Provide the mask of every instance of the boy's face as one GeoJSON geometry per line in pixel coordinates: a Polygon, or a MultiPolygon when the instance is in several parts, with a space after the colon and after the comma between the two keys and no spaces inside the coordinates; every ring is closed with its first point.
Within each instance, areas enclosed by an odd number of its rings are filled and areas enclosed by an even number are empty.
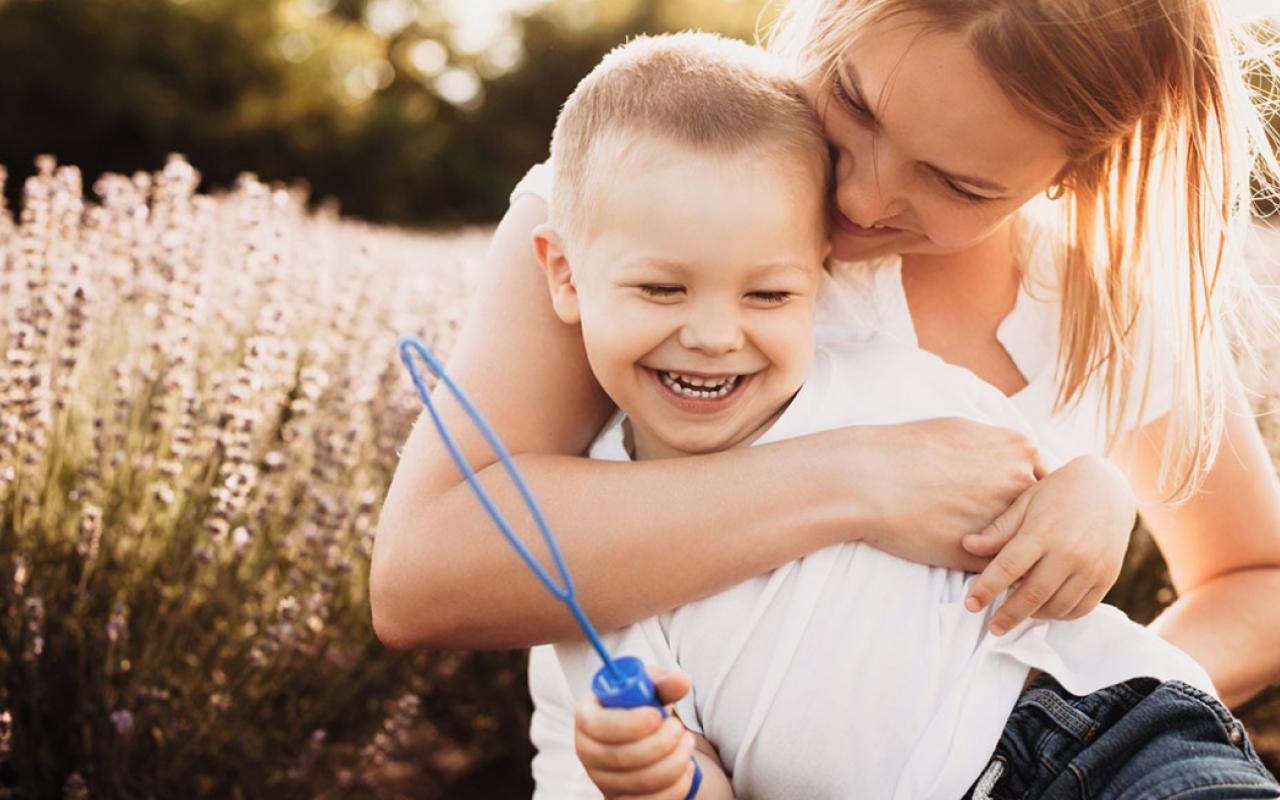
{"type": "Polygon", "coordinates": [[[588,360],[601,386],[632,421],[637,458],[655,458],[723,450],[755,439],[787,404],[803,382],[812,361],[814,303],[826,250],[822,177],[814,160],[780,148],[770,154],[712,155],[662,142],[635,142],[624,158],[611,161],[620,171],[616,181],[597,189],[589,234],[560,248],[554,233],[545,229],[534,238],[550,279],[557,313],[567,322],[580,322],[588,360]]]}

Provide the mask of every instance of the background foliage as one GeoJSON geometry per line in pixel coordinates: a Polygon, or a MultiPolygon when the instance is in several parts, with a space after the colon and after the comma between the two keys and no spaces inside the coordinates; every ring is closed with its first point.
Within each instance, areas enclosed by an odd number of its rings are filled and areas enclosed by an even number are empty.
{"type": "MultiPolygon", "coordinates": [[[[699,25],[750,38],[761,3],[735,0],[426,0],[0,0],[0,161],[24,179],[35,155],[48,152],[94,176],[104,170],[154,169],[170,151],[183,152],[201,167],[208,185],[229,186],[240,171],[251,170],[266,179],[307,180],[317,196],[337,196],[345,213],[376,221],[437,225],[499,218],[515,180],[531,165],[544,158],[558,105],[603,53],[627,35],[699,25]]],[[[20,181],[15,181],[8,199],[15,204],[20,181]]]]}
{"type": "MultiPolygon", "coordinates": [[[[184,152],[204,172],[205,186],[229,186],[240,171],[249,170],[267,179],[307,180],[315,197],[336,196],[345,213],[373,221],[436,226],[498,219],[510,189],[527,168],[545,157],[557,107],[605,51],[630,34],[702,27],[749,39],[775,8],[764,0],[0,0],[0,162],[25,179],[35,155],[47,152],[81,167],[91,179],[102,171],[155,170],[169,152],[184,152]]],[[[20,179],[10,187],[10,204],[16,203],[20,179]]],[[[1224,0],[1228,5],[1267,0],[1224,0]]]]}

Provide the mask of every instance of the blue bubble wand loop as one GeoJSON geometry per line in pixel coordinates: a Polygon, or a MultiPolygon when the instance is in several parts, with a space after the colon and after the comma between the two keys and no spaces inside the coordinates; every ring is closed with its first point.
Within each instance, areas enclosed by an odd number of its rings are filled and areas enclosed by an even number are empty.
{"type": "MultiPolygon", "coordinates": [[[[567,606],[603,662],[592,681],[592,691],[605,707],[624,708],[650,705],[667,715],[640,660],[633,657],[612,658],[576,598],[574,586],[555,539],[535,499],[508,452],[478,409],[448,375],[435,355],[416,337],[404,337],[399,344],[401,358],[450,455],[474,493],[503,535],[549,592],[567,606]],[[442,420],[414,358],[415,354],[422,359],[468,415],[498,458],[507,474],[518,490],[552,556],[561,583],[557,583],[532,554],[514,531],[484,488],[442,420]]],[[[695,797],[702,778],[700,767],[694,759],[694,778],[686,800],[695,797]]]]}

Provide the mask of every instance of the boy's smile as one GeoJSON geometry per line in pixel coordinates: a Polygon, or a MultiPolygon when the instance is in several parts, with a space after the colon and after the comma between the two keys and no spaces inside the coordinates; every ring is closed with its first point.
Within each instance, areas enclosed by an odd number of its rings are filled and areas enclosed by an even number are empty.
{"type": "Polygon", "coordinates": [[[598,382],[630,420],[638,459],[718,451],[755,440],[784,408],[808,374],[813,349],[813,306],[826,249],[822,176],[815,158],[779,147],[726,154],[702,152],[655,138],[636,137],[614,146],[598,146],[595,163],[622,177],[598,188],[588,234],[563,244],[564,275],[557,281],[553,255],[546,257],[557,313],[567,322],[580,322],[587,356],[598,382]]]}
{"type": "Polygon", "coordinates": [[[714,413],[738,398],[752,376],[739,374],[717,375],[650,370],[657,381],[661,384],[673,405],[690,413],[714,413]]]}

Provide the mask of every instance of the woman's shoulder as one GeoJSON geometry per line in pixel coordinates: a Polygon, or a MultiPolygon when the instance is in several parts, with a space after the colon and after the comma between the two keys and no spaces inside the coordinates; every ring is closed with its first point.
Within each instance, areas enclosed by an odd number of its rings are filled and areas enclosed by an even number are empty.
{"type": "Polygon", "coordinates": [[[867,341],[873,338],[884,338],[910,345],[916,344],[914,329],[901,284],[901,260],[897,255],[866,262],[830,262],[823,280],[815,309],[815,331],[818,342],[847,341],[867,341]]]}

